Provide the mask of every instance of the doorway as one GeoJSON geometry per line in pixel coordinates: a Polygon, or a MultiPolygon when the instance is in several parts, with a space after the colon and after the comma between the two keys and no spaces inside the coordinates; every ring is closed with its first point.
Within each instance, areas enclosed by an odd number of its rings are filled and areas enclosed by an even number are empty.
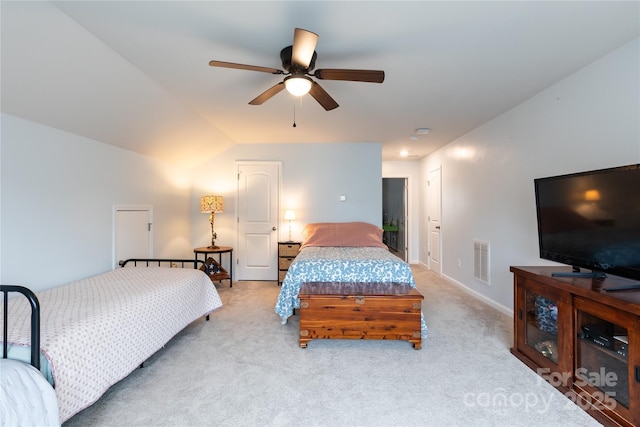
{"type": "Polygon", "coordinates": [[[407,262],[407,250],[408,246],[407,229],[407,225],[408,221],[407,216],[407,178],[383,178],[382,188],[383,204],[382,222],[383,226],[383,241],[389,248],[390,252],[402,259],[407,262]]]}

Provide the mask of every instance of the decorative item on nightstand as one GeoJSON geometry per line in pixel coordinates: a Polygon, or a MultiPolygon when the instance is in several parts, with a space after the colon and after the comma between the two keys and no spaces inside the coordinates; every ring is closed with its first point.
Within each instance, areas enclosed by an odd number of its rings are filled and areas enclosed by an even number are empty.
{"type": "Polygon", "coordinates": [[[284,219],[288,221],[289,223],[289,227],[288,232],[289,230],[288,242],[292,242],[292,220],[296,219],[295,211],[293,210],[286,210],[285,213],[284,219]]]}
{"type": "Polygon", "coordinates": [[[206,195],[201,197],[201,213],[210,213],[210,216],[209,220],[211,225],[211,231],[212,235],[210,248],[219,248],[215,244],[215,239],[217,238],[217,234],[214,230],[214,214],[223,212],[224,203],[223,201],[223,197],[218,195],[206,195]]]}

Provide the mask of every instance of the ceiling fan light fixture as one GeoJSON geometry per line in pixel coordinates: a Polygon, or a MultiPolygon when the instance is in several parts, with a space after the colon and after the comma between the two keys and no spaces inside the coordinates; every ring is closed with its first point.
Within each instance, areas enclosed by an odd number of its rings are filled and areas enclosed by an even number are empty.
{"type": "Polygon", "coordinates": [[[311,88],[313,83],[311,79],[305,76],[301,76],[293,75],[285,78],[284,83],[286,88],[288,92],[295,96],[302,96],[308,93],[311,88]]]}

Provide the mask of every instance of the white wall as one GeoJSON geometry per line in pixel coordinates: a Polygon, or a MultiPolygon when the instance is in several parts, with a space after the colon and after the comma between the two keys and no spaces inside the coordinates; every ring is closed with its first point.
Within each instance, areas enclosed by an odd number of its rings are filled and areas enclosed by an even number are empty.
{"type": "MultiPolygon", "coordinates": [[[[199,198],[205,194],[216,193],[224,196],[225,209],[223,214],[216,215],[215,224],[219,244],[231,246],[236,245],[236,194],[237,186],[236,165],[238,161],[280,161],[282,166],[281,204],[280,212],[283,219],[285,209],[295,209],[297,218],[292,224],[292,237],[299,241],[301,230],[305,224],[313,222],[364,221],[381,226],[382,193],[381,158],[381,145],[377,143],[319,143],[315,144],[239,144],[216,157],[213,161],[194,171],[192,202],[193,240],[195,246],[205,246],[210,240],[210,229],[207,215],[199,213],[199,198]],[[339,195],[346,195],[346,202],[339,202],[339,195]]],[[[281,237],[286,240],[288,232],[288,222],[282,220],[280,225],[281,237]]]]}
{"type": "MultiPolygon", "coordinates": [[[[640,41],[636,40],[622,47],[436,152],[421,162],[422,182],[426,181],[427,171],[442,165],[442,271],[444,275],[478,293],[509,313],[513,308],[512,276],[509,270],[510,265],[539,265],[550,264],[539,258],[533,182],[535,178],[636,163],[640,163],[640,57],[640,41]],[[491,246],[491,286],[473,280],[472,246],[474,239],[489,241],[491,246]],[[456,266],[459,258],[462,268],[456,266]]],[[[428,245],[426,230],[421,230],[421,249],[428,245]]],[[[426,206],[425,194],[421,194],[421,206],[426,206]]],[[[421,250],[421,262],[428,263],[421,250]]]]}
{"type": "Polygon", "coordinates": [[[109,270],[112,265],[112,211],[114,205],[151,205],[154,210],[154,257],[192,257],[190,213],[190,179],[184,172],[141,155],[2,113],[1,120],[1,168],[0,281],[4,284],[24,284],[37,291],[109,270]]]}

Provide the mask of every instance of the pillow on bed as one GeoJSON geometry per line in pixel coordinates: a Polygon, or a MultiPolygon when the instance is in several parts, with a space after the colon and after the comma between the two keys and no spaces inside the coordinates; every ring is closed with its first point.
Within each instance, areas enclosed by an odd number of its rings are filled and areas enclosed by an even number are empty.
{"type": "Polygon", "coordinates": [[[303,240],[301,248],[308,246],[347,247],[381,247],[387,249],[387,247],[382,241],[382,236],[383,230],[375,225],[363,222],[347,222],[343,223],[317,223],[307,224],[302,232],[303,240]]]}

